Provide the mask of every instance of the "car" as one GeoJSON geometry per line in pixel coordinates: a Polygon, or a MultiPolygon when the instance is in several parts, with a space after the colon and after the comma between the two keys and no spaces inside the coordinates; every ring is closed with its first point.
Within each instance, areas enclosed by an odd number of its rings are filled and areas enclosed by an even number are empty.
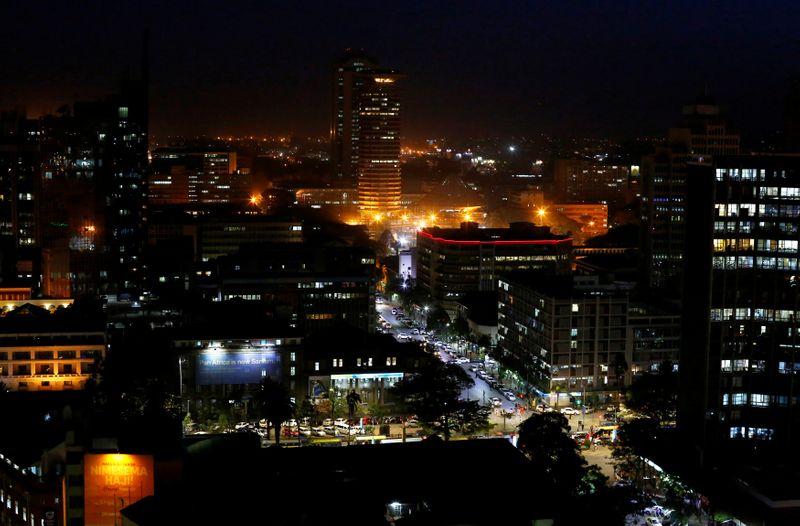
{"type": "Polygon", "coordinates": [[[312,433],[314,436],[323,437],[327,436],[326,429],[322,426],[312,427],[312,433]]]}
{"type": "Polygon", "coordinates": [[[293,419],[288,420],[282,423],[282,427],[291,428],[295,428],[299,425],[298,424],[297,420],[293,419]]]}
{"type": "Polygon", "coordinates": [[[420,425],[419,424],[418,420],[411,418],[406,421],[405,424],[408,427],[417,427],[420,425]]]}
{"type": "Polygon", "coordinates": [[[310,436],[312,435],[312,431],[310,427],[306,426],[300,426],[299,429],[299,433],[303,435],[304,436],[310,436]]]}
{"type": "Polygon", "coordinates": [[[397,310],[396,308],[393,308],[391,311],[393,315],[396,315],[398,311],[397,310]]]}
{"type": "Polygon", "coordinates": [[[326,425],[325,424],[324,429],[326,435],[335,435],[336,433],[336,428],[332,425],[326,425]]]}
{"type": "Polygon", "coordinates": [[[577,432],[573,432],[570,436],[578,445],[582,444],[587,440],[588,436],[590,433],[587,431],[575,431],[577,432]]]}
{"type": "Polygon", "coordinates": [[[341,425],[348,426],[349,424],[347,419],[343,418],[336,418],[334,422],[334,425],[338,426],[341,425]]]}
{"type": "Polygon", "coordinates": [[[334,423],[333,419],[329,418],[327,418],[322,421],[323,426],[333,426],[334,424],[334,423]]]}
{"type": "Polygon", "coordinates": [[[489,400],[494,407],[500,407],[502,404],[500,398],[496,397],[491,397],[489,400]]]}
{"type": "Polygon", "coordinates": [[[359,428],[354,426],[350,427],[336,426],[336,435],[348,435],[353,436],[359,433],[359,428]]]}
{"type": "Polygon", "coordinates": [[[507,399],[508,400],[512,402],[516,401],[516,396],[513,394],[508,392],[504,393],[504,394],[507,399]]]}
{"type": "Polygon", "coordinates": [[[580,414],[580,411],[574,408],[570,407],[565,407],[560,410],[561,413],[567,415],[575,415],[580,414]]]}

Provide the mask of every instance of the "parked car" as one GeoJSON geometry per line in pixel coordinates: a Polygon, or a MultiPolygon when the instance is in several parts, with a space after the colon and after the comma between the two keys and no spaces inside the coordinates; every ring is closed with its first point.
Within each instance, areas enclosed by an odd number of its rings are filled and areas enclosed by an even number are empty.
{"type": "Polygon", "coordinates": [[[322,426],[315,426],[317,427],[312,427],[311,431],[314,436],[324,437],[326,436],[326,432],[324,427],[322,426]]]}
{"type": "Polygon", "coordinates": [[[566,407],[561,409],[561,413],[567,415],[575,415],[580,414],[580,411],[574,408],[570,407],[566,407]]]}
{"type": "Polygon", "coordinates": [[[516,401],[516,397],[513,393],[509,392],[504,392],[504,394],[507,399],[508,400],[512,402],[516,401]]]}
{"type": "Polygon", "coordinates": [[[502,404],[501,400],[497,397],[492,397],[489,399],[493,406],[496,407],[500,407],[502,404]]]}

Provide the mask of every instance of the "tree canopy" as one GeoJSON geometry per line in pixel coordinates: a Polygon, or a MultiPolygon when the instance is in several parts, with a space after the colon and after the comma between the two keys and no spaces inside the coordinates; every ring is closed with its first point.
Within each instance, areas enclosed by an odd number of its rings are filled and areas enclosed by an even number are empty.
{"type": "Polygon", "coordinates": [[[424,365],[416,374],[408,375],[391,389],[401,398],[409,411],[414,413],[423,425],[433,431],[440,431],[448,441],[453,431],[469,434],[489,427],[487,411],[479,405],[477,401],[466,401],[459,398],[463,390],[473,386],[474,382],[460,366],[433,361],[424,365]]]}
{"type": "Polygon", "coordinates": [[[518,448],[531,460],[535,478],[542,484],[551,489],[555,495],[578,496],[591,493],[604,482],[604,477],[595,469],[590,469],[580,453],[577,444],[568,434],[570,429],[567,418],[559,413],[535,413],[519,426],[518,448]]]}

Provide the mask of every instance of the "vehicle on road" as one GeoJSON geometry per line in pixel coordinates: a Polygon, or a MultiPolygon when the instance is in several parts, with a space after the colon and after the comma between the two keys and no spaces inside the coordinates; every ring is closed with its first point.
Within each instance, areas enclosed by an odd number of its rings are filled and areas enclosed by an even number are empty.
{"type": "Polygon", "coordinates": [[[513,393],[509,392],[504,392],[506,399],[512,402],[516,401],[516,397],[513,393]]]}
{"type": "Polygon", "coordinates": [[[580,410],[570,407],[565,407],[560,410],[561,413],[567,415],[575,415],[580,414],[580,410]]]}
{"type": "Polygon", "coordinates": [[[502,404],[500,398],[496,397],[492,397],[489,399],[490,401],[494,407],[500,407],[502,404]]]}

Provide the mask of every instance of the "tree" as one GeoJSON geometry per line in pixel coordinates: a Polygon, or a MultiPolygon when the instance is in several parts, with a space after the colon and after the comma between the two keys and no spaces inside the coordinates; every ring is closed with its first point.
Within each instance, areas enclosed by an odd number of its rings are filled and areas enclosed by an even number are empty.
{"type": "Polygon", "coordinates": [[[439,332],[443,332],[447,327],[451,320],[446,311],[441,306],[437,306],[432,309],[429,312],[426,319],[426,327],[428,331],[433,330],[439,332]]]}
{"type": "Polygon", "coordinates": [[[451,324],[451,329],[454,334],[461,337],[466,337],[470,334],[469,327],[467,320],[462,316],[457,316],[451,324]]]}
{"type": "Polygon", "coordinates": [[[275,428],[276,445],[280,445],[280,434],[282,423],[292,417],[295,413],[295,404],[292,402],[289,391],[281,384],[276,382],[269,377],[265,377],[261,384],[255,398],[259,402],[261,415],[275,428]]]}
{"type": "Polygon", "coordinates": [[[422,424],[430,430],[440,430],[448,441],[453,430],[470,434],[489,427],[488,415],[485,409],[479,406],[478,401],[464,401],[459,398],[463,390],[473,386],[474,382],[460,366],[434,361],[426,363],[416,374],[408,375],[391,389],[404,403],[409,411],[414,413],[422,424]]]}
{"type": "Polygon", "coordinates": [[[635,378],[627,392],[626,400],[627,406],[643,415],[661,422],[673,421],[676,413],[677,399],[678,375],[674,370],[671,362],[667,361],[661,364],[657,373],[645,373],[635,378]]]}
{"type": "Polygon", "coordinates": [[[357,407],[361,402],[361,398],[359,394],[355,390],[351,390],[347,395],[346,399],[348,410],[349,419],[352,420],[353,416],[356,412],[357,407]]]}
{"type": "Polygon", "coordinates": [[[646,418],[638,418],[624,423],[619,426],[616,442],[612,451],[612,456],[616,471],[623,478],[639,481],[644,470],[643,457],[648,455],[648,448],[652,448],[657,439],[659,424],[657,420],[646,418]]]}
{"type": "Polygon", "coordinates": [[[570,429],[567,418],[563,414],[550,412],[541,414],[535,413],[519,426],[518,448],[531,460],[535,476],[540,482],[553,490],[555,495],[577,496],[587,491],[584,479],[596,480],[598,473],[588,471],[586,462],[580,454],[577,444],[567,435],[570,429]]]}

